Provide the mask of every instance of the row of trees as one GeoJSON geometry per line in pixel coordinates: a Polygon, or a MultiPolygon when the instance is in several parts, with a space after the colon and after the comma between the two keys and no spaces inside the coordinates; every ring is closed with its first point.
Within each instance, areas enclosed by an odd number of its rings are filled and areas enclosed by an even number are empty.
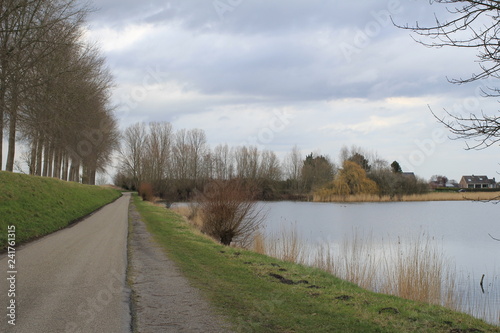
{"type": "Polygon", "coordinates": [[[138,123],[129,127],[124,131],[120,151],[120,163],[119,170],[115,178],[115,184],[130,189],[138,189],[139,185],[144,182],[152,184],[156,195],[169,200],[185,200],[190,198],[195,190],[201,190],[207,182],[213,179],[226,180],[235,178],[246,179],[254,181],[263,180],[270,182],[276,182],[282,179],[281,164],[276,154],[270,151],[260,151],[255,147],[243,147],[231,148],[227,145],[219,145],[212,149],[208,145],[205,132],[199,129],[182,130],[174,131],[171,124],[167,122],[153,122],[149,124],[138,123]]]}
{"type": "Polygon", "coordinates": [[[124,131],[122,145],[120,151],[120,167],[115,179],[116,185],[135,190],[143,183],[151,184],[156,195],[168,201],[185,200],[191,199],[196,192],[203,191],[206,184],[213,180],[227,181],[234,179],[244,180],[257,188],[256,192],[259,199],[267,200],[276,199],[302,199],[314,192],[326,187],[346,195],[364,192],[395,196],[395,195],[421,192],[428,188],[426,182],[413,177],[411,181],[404,177],[400,167],[383,160],[356,147],[342,149],[340,156],[341,169],[326,156],[312,153],[304,157],[296,145],[281,161],[273,151],[267,150],[260,151],[257,147],[251,146],[230,147],[226,144],[210,148],[203,130],[197,129],[174,131],[171,124],[167,122],[147,124],[139,123],[130,126],[124,131]],[[351,188],[347,190],[345,184],[349,184],[351,188]],[[359,187],[355,182],[361,182],[359,187]],[[370,184],[369,189],[364,184],[370,184]]]}
{"type": "Polygon", "coordinates": [[[342,167],[335,176],[334,179],[321,188],[315,191],[316,199],[329,201],[332,197],[346,197],[352,195],[366,194],[384,196],[388,196],[392,199],[398,199],[407,194],[420,194],[429,191],[429,184],[424,180],[417,177],[412,173],[403,173],[401,167],[396,160],[390,164],[386,161],[376,156],[367,158],[369,155],[357,147],[348,148],[344,147],[341,152],[342,167]]]}
{"type": "MultiPolygon", "coordinates": [[[[90,8],[78,6],[76,0],[6,0],[1,2],[0,23],[0,131],[8,133],[8,148],[5,170],[14,171],[16,148],[22,145],[26,150],[21,157],[22,162],[26,163],[30,174],[54,177],[68,180],[94,184],[96,172],[104,169],[111,160],[111,154],[119,142],[119,133],[109,101],[112,78],[105,66],[105,62],[96,47],[83,40],[83,25],[90,8]]],[[[3,136],[0,136],[0,169],[3,165],[2,156],[3,136]]]]}

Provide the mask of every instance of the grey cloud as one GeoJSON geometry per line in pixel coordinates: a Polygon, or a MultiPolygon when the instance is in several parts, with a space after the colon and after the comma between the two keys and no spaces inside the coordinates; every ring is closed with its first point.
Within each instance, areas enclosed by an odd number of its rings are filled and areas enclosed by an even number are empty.
{"type": "MultiPolygon", "coordinates": [[[[280,101],[323,100],[354,97],[380,99],[393,96],[414,96],[455,91],[456,88],[446,82],[446,75],[452,76],[456,69],[448,59],[413,42],[406,32],[398,29],[386,22],[390,2],[374,4],[370,2],[295,1],[281,2],[257,1],[232,1],[241,4],[228,12],[222,21],[217,14],[213,1],[151,1],[144,3],[103,1],[103,16],[110,15],[115,9],[117,21],[122,16],[144,14],[143,21],[159,23],[158,30],[168,31],[172,26],[179,30],[183,36],[147,36],[130,50],[111,52],[110,56],[113,67],[124,73],[133,67],[140,80],[141,72],[149,66],[156,66],[166,73],[163,79],[180,82],[201,93],[210,95],[229,94],[248,97],[250,103],[254,98],[280,101]],[[356,44],[358,34],[366,28],[367,22],[378,23],[380,31],[372,34],[363,45],[356,44]],[[342,53],[341,46],[347,44],[357,48],[350,60],[342,53]]],[[[401,3],[399,12],[410,11],[409,3],[401,3]]],[[[457,58],[450,50],[449,56],[457,58]]],[[[128,78],[134,80],[130,72],[128,78]]]]}
{"type": "MultiPolygon", "coordinates": [[[[208,1],[190,0],[173,0],[169,1],[161,0],[140,1],[124,0],[101,0],[95,6],[99,10],[91,16],[94,21],[101,21],[113,25],[121,25],[129,23],[131,19],[141,20],[153,23],[163,23],[175,20],[182,22],[187,29],[197,30],[207,28],[222,30],[227,30],[239,33],[266,33],[293,29],[300,30],[315,27],[340,25],[355,26],[362,26],[384,11],[396,14],[389,9],[395,6],[390,4],[395,2],[399,12],[409,5],[403,1],[389,0],[387,2],[359,1],[354,2],[322,0],[290,0],[285,2],[279,1],[253,0],[212,0],[208,1]]],[[[387,20],[384,13],[383,20],[387,20]]]]}

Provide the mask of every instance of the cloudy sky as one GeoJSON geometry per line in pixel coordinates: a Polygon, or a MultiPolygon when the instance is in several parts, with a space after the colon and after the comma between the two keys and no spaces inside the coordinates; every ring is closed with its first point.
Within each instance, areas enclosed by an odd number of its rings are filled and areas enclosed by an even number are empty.
{"type": "Polygon", "coordinates": [[[482,151],[465,151],[465,142],[448,140],[449,133],[433,118],[430,109],[441,115],[444,109],[461,114],[484,111],[492,113],[498,109],[497,101],[476,97],[476,85],[458,86],[448,83],[447,78],[465,77],[477,70],[474,51],[468,50],[426,48],[414,42],[409,32],[393,27],[390,16],[399,24],[419,22],[423,24],[432,22],[434,14],[447,15],[439,5],[429,5],[428,0],[351,1],[303,0],[274,1],[264,0],[100,0],[93,3],[97,10],[89,17],[88,38],[99,43],[117,83],[113,98],[122,129],[136,122],[170,121],[175,129],[200,128],[204,130],[212,147],[220,143],[227,143],[233,146],[245,144],[272,150],[283,156],[296,144],[305,154],[312,152],[328,155],[335,161],[342,146],[356,145],[389,161],[398,160],[405,171],[411,171],[427,179],[437,173],[459,180],[462,174],[484,174],[493,178],[500,169],[496,146],[482,151]]]}

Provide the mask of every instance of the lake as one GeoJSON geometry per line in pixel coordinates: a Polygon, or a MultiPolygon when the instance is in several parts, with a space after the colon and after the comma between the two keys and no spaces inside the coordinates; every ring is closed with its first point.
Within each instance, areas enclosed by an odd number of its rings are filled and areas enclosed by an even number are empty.
{"type": "Polygon", "coordinates": [[[500,239],[500,222],[498,217],[500,206],[490,203],[462,201],[445,201],[443,202],[402,202],[380,203],[332,203],[282,202],[262,203],[268,213],[263,233],[266,235],[279,234],[281,229],[295,229],[302,240],[311,248],[327,243],[334,252],[342,242],[354,238],[366,238],[375,243],[374,249],[384,249],[389,244],[405,242],[423,235],[435,243],[451,265],[456,270],[459,281],[458,288],[462,294],[461,309],[495,324],[500,324],[500,290],[499,286],[500,258],[500,242],[493,240],[489,235],[500,239]],[[479,283],[484,273],[483,294],[479,283]]]}

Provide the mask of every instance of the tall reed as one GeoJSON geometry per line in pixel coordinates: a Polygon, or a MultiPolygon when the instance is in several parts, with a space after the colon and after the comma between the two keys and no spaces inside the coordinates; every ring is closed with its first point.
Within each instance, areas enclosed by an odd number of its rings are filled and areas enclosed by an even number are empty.
{"type": "Polygon", "coordinates": [[[396,196],[391,198],[390,196],[382,196],[371,194],[360,194],[347,196],[331,195],[323,196],[325,195],[315,194],[312,201],[323,202],[380,202],[403,201],[411,202],[418,201],[450,201],[477,200],[481,201],[498,200],[500,193],[498,192],[431,192],[429,193],[421,194],[396,196]]]}
{"type": "Polygon", "coordinates": [[[273,232],[265,238],[257,236],[254,240],[254,247],[260,247],[264,252],[264,254],[286,261],[304,264],[308,263],[308,257],[307,259],[308,249],[306,244],[299,236],[296,225],[289,229],[282,225],[279,232],[273,232]],[[263,242],[263,245],[258,245],[258,242],[263,242]]]}
{"type": "Polygon", "coordinates": [[[390,248],[390,254],[385,258],[389,257],[388,262],[385,266],[387,279],[383,288],[383,292],[399,296],[405,298],[429,303],[443,305],[457,309],[459,301],[456,285],[456,271],[450,260],[443,254],[443,250],[439,248],[429,235],[420,234],[416,237],[408,240],[403,240],[399,238],[397,244],[390,248]]]}
{"type": "Polygon", "coordinates": [[[459,307],[460,300],[457,293],[456,272],[453,268],[452,264],[435,242],[428,235],[422,234],[415,238],[407,240],[398,239],[395,243],[386,241],[382,244],[375,242],[372,234],[365,236],[356,230],[352,238],[348,238],[339,243],[324,243],[317,246],[312,256],[307,255],[312,250],[304,248],[305,243],[299,239],[296,228],[287,231],[282,228],[280,237],[268,237],[265,241],[265,246],[259,245],[264,249],[266,254],[281,259],[303,263],[322,269],[340,278],[354,283],[364,288],[422,302],[443,305],[455,309],[459,307]]]}

